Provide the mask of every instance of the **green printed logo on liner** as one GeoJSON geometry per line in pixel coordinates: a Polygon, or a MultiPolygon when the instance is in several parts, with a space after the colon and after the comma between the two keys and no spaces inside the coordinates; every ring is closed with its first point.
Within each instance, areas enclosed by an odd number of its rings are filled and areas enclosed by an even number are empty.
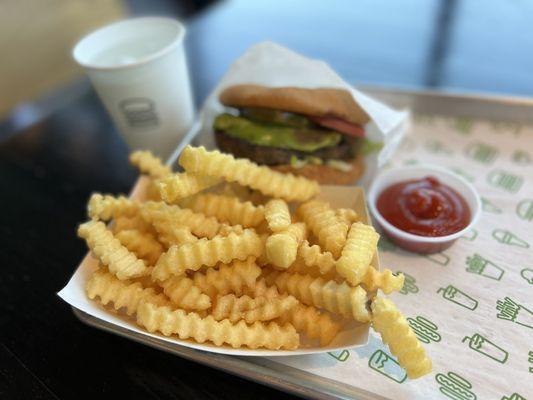
{"type": "Polygon", "coordinates": [[[525,181],[522,177],[501,169],[497,169],[490,172],[487,177],[487,182],[491,185],[495,187],[503,189],[511,193],[515,193],[519,191],[525,181]]]}
{"type": "Polygon", "coordinates": [[[498,154],[498,150],[494,147],[481,142],[474,142],[467,146],[465,152],[468,157],[475,161],[479,162],[483,164],[489,164],[493,162],[498,154]]]}
{"type": "Polygon", "coordinates": [[[419,290],[418,286],[416,285],[416,281],[414,277],[406,273],[401,271],[398,271],[394,274],[398,275],[399,273],[403,273],[404,277],[404,284],[402,288],[399,292],[400,293],[406,295],[409,293],[417,293],[419,290]]]}
{"type": "Polygon", "coordinates": [[[509,297],[505,297],[504,300],[498,300],[497,303],[496,308],[498,311],[497,318],[510,321],[523,326],[533,329],[533,312],[522,305],[516,302],[509,297]]]}
{"type": "Polygon", "coordinates": [[[465,135],[469,135],[473,126],[473,120],[470,118],[456,118],[454,124],[454,126],[458,133],[465,135]]]}
{"type": "Polygon", "coordinates": [[[492,233],[493,238],[497,240],[500,243],[508,245],[513,246],[524,248],[528,248],[530,247],[528,243],[511,232],[507,230],[501,229],[495,229],[492,233]]]}
{"type": "Polygon", "coordinates": [[[449,169],[456,174],[459,175],[465,179],[469,182],[472,183],[475,181],[475,177],[462,169],[457,167],[450,167],[449,169]]]}
{"type": "MultiPolygon", "coordinates": [[[[529,351],[528,354],[528,362],[532,364],[533,364],[533,351],[529,351]]],[[[529,367],[529,372],[532,373],[533,373],[533,367],[529,367]]]]}
{"type": "Polygon", "coordinates": [[[471,383],[462,377],[455,373],[450,371],[445,375],[441,373],[436,374],[435,378],[437,382],[440,386],[439,391],[446,396],[454,400],[476,400],[477,396],[471,391],[472,387],[471,383]]]}
{"type": "Polygon", "coordinates": [[[475,229],[470,229],[468,232],[461,236],[461,240],[462,239],[470,241],[474,241],[477,237],[478,235],[478,231],[475,229]]]}
{"type": "Polygon", "coordinates": [[[442,154],[449,155],[453,154],[453,151],[449,148],[442,142],[437,140],[429,140],[425,142],[425,147],[428,152],[435,154],[442,154]]]}
{"type": "Polygon", "coordinates": [[[516,393],[511,394],[510,397],[504,396],[499,400],[528,400],[519,394],[515,392],[516,393]]]}
{"type": "Polygon", "coordinates": [[[410,326],[420,341],[428,344],[432,342],[440,342],[441,338],[440,334],[437,332],[438,328],[434,323],[427,319],[421,316],[418,316],[415,318],[408,317],[407,320],[410,326]]]}
{"type": "Polygon", "coordinates": [[[481,197],[482,209],[484,211],[490,213],[496,214],[500,214],[502,213],[502,209],[498,207],[494,204],[489,201],[488,199],[481,197]]]}
{"type": "Polygon", "coordinates": [[[450,261],[450,257],[447,255],[443,253],[433,253],[435,254],[424,255],[425,258],[435,263],[443,266],[447,266],[448,265],[450,261]]]}
{"type": "Polygon", "coordinates": [[[517,204],[516,211],[517,216],[522,219],[531,222],[533,219],[533,199],[524,199],[517,204]]]}
{"type": "Polygon", "coordinates": [[[533,285],[533,269],[527,268],[525,268],[521,270],[520,274],[522,278],[526,280],[529,284],[533,285]]]}
{"type": "Polygon", "coordinates": [[[389,378],[390,379],[399,383],[403,383],[407,379],[407,375],[405,371],[394,358],[383,350],[378,350],[373,353],[369,360],[368,365],[370,368],[389,378]]]}
{"type": "Polygon", "coordinates": [[[514,162],[519,165],[527,165],[533,161],[531,155],[525,151],[521,150],[517,150],[513,153],[512,158],[513,162],[514,162]]]}
{"type": "Polygon", "coordinates": [[[328,352],[327,354],[339,361],[342,362],[344,362],[349,358],[350,354],[348,350],[341,350],[343,351],[328,352]]]}
{"type": "Polygon", "coordinates": [[[481,275],[481,276],[499,281],[502,277],[504,273],[503,269],[497,265],[477,254],[467,257],[466,262],[466,271],[470,273],[481,275]]]}
{"type": "Polygon", "coordinates": [[[492,359],[502,364],[506,362],[508,358],[508,352],[506,351],[478,333],[476,333],[470,337],[465,336],[462,341],[463,343],[467,342],[470,348],[471,349],[492,359]]]}
{"type": "Polygon", "coordinates": [[[442,297],[447,300],[472,311],[476,309],[478,305],[478,301],[463,292],[452,285],[449,285],[445,288],[439,288],[436,293],[442,293],[442,297]]]}

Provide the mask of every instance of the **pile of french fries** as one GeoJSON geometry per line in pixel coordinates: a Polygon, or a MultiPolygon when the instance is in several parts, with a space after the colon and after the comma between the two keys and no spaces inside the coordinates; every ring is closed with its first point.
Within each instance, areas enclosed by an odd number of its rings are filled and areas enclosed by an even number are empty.
{"type": "Polygon", "coordinates": [[[109,309],[123,312],[148,331],[204,343],[208,340],[218,346],[278,349],[296,349],[304,343],[330,344],[348,321],[371,323],[412,379],[431,372],[431,362],[405,319],[390,300],[376,295],[378,289],[387,294],[402,289],[404,277],[387,270],[379,271],[370,265],[377,248],[379,236],[371,226],[361,223],[355,211],[348,209],[332,209],[327,202],[314,199],[320,189],[317,183],[304,178],[278,172],[220,152],[187,146],[178,159],[185,172],[174,172],[149,152],[140,151],[132,154],[129,161],[150,179],[145,201],[93,193],[88,205],[89,221],[79,225],[78,235],[85,240],[100,266],[87,283],[87,295],[109,309]]]}

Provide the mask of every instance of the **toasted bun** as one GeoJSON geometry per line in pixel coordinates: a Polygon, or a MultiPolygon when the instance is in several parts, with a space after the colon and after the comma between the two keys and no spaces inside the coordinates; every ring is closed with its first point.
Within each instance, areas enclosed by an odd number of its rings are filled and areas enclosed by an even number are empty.
{"type": "Polygon", "coordinates": [[[280,166],[270,167],[281,172],[289,172],[293,174],[306,177],[317,181],[321,184],[342,185],[348,185],[353,184],[358,181],[364,172],[364,161],[362,155],[358,155],[351,163],[353,168],[348,172],[344,172],[325,165],[307,165],[301,168],[295,168],[289,165],[278,165],[280,166]]]}
{"type": "Polygon", "coordinates": [[[243,84],[228,87],[221,93],[219,98],[222,104],[232,107],[254,107],[274,109],[315,116],[326,116],[339,118],[352,123],[363,125],[369,121],[369,117],[366,113],[354,100],[350,93],[346,90],[322,88],[312,89],[293,87],[272,88],[258,85],[243,84]]]}

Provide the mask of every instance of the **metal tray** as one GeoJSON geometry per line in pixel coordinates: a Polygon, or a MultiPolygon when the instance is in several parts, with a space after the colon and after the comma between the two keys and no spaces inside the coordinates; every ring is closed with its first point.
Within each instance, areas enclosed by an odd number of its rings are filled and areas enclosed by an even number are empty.
{"type": "MultiPolygon", "coordinates": [[[[72,309],[76,317],[86,324],[182,357],[290,393],[308,398],[319,399],[387,399],[371,392],[290,367],[259,357],[240,357],[209,353],[189,348],[170,345],[164,341],[137,334],[95,318],[74,308],[72,309]]],[[[372,87],[361,87],[362,91],[396,108],[409,108],[415,113],[459,117],[479,118],[508,122],[533,123],[533,99],[472,94],[425,92],[405,90],[394,90],[372,87]]],[[[169,161],[173,161],[181,151],[194,137],[197,127],[193,127],[169,161]]]]}

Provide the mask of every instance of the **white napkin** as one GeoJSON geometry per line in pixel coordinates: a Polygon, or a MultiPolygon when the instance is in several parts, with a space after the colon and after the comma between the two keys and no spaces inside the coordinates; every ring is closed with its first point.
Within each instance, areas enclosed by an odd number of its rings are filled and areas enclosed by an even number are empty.
{"type": "Polygon", "coordinates": [[[201,131],[197,142],[208,147],[214,147],[211,131],[214,119],[219,114],[225,111],[225,107],[218,101],[219,95],[226,87],[239,84],[256,84],[265,86],[276,87],[294,86],[308,88],[336,88],[343,89],[351,93],[354,99],[367,113],[372,121],[366,126],[367,138],[374,142],[383,142],[384,146],[379,153],[373,153],[366,161],[367,166],[364,181],[376,172],[378,166],[383,165],[390,157],[399,144],[409,124],[409,113],[405,111],[396,111],[362,93],[354,88],[335,73],[328,64],[322,61],[310,59],[272,42],[263,42],[253,46],[247,50],[245,54],[235,61],[205,102],[200,113],[201,131]]]}

